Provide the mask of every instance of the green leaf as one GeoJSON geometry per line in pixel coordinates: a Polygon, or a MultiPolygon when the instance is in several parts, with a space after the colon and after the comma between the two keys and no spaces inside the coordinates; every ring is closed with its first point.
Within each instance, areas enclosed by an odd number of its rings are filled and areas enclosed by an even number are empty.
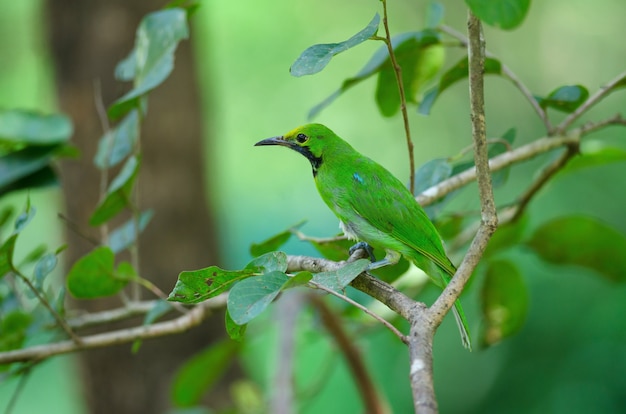
{"type": "Polygon", "coordinates": [[[439,158],[428,161],[418,168],[415,174],[415,193],[418,194],[450,177],[452,170],[452,166],[446,158],[439,158]]]}
{"type": "MultiPolygon", "coordinates": [[[[371,273],[382,280],[388,283],[392,283],[405,273],[409,269],[410,265],[409,261],[402,257],[396,264],[389,266],[384,266],[380,268],[369,271],[371,273]]],[[[384,250],[382,253],[376,257],[384,257],[384,250]]],[[[377,250],[375,250],[375,254],[378,254],[377,250]]]]}
{"type": "Polygon", "coordinates": [[[481,292],[481,307],[485,324],[482,330],[481,343],[487,346],[491,346],[516,333],[522,328],[528,312],[529,295],[523,279],[517,268],[510,261],[502,260],[488,262],[486,273],[481,292]]]}
{"type": "Polygon", "coordinates": [[[46,278],[56,267],[58,263],[58,259],[56,254],[52,253],[47,253],[40,258],[37,262],[34,269],[34,279],[33,284],[39,291],[43,291],[43,284],[46,278]]]}
{"type": "MultiPolygon", "coordinates": [[[[155,301],[155,303],[146,314],[143,321],[143,326],[147,326],[152,324],[161,317],[168,313],[172,309],[172,305],[168,302],[164,300],[160,299],[155,301]]],[[[135,354],[139,351],[141,344],[142,346],[143,341],[142,339],[138,339],[134,341],[132,348],[132,353],[135,354]]]]}
{"type": "Polygon", "coordinates": [[[45,115],[29,111],[17,110],[0,110],[0,143],[38,145],[48,146],[61,143],[67,142],[73,131],[71,120],[67,116],[59,114],[45,115]]]}
{"type": "Polygon", "coordinates": [[[27,200],[25,210],[17,216],[14,226],[14,233],[20,233],[34,217],[36,214],[36,208],[30,204],[30,199],[28,196],[27,200]]]}
{"type": "Polygon", "coordinates": [[[22,190],[46,188],[47,187],[52,187],[58,185],[58,179],[54,170],[49,165],[44,167],[16,180],[4,187],[0,188],[0,196],[8,193],[22,190]]]}
{"type": "Polygon", "coordinates": [[[353,280],[369,266],[370,261],[366,259],[360,259],[347,264],[341,268],[334,271],[322,272],[315,274],[312,281],[329,289],[336,291],[341,291],[353,280]]]}
{"type": "Polygon", "coordinates": [[[250,252],[252,256],[256,257],[271,252],[275,251],[287,242],[291,237],[293,233],[293,229],[298,227],[296,226],[291,228],[277,234],[259,243],[255,243],[251,244],[250,248],[250,252]]]}
{"type": "Polygon", "coordinates": [[[129,281],[136,280],[138,276],[133,266],[128,262],[123,261],[119,264],[117,268],[114,272],[114,278],[117,280],[129,282],[129,281]]]}
{"type": "Polygon", "coordinates": [[[81,299],[89,299],[113,295],[125,287],[129,280],[134,277],[134,271],[128,263],[121,263],[116,272],[114,269],[114,253],[107,247],[98,247],[78,260],[72,267],[69,272],[67,278],[67,287],[70,293],[75,297],[81,299]]]}
{"type": "Polygon", "coordinates": [[[501,28],[501,29],[508,30],[515,28],[523,21],[528,11],[530,4],[530,0],[466,0],[467,4],[475,15],[484,22],[489,25],[501,28]]]}
{"type": "Polygon", "coordinates": [[[10,205],[8,205],[1,208],[0,213],[0,230],[8,224],[12,217],[14,213],[14,207],[10,205]]]}
{"type": "Polygon", "coordinates": [[[451,214],[444,214],[437,217],[434,223],[439,233],[444,240],[449,240],[454,238],[458,236],[465,227],[464,226],[466,218],[465,214],[459,213],[455,213],[451,214]]]}
{"type": "Polygon", "coordinates": [[[116,75],[125,80],[134,79],[134,88],[109,107],[108,114],[113,119],[118,119],[132,109],[141,107],[139,99],[161,84],[169,75],[172,71],[174,66],[174,54],[178,44],[182,40],[188,38],[189,33],[187,21],[187,12],[183,9],[172,8],[148,14],[141,22],[137,31],[135,45],[133,51],[116,69],[116,75]]]}
{"type": "Polygon", "coordinates": [[[0,331],[3,335],[0,335],[0,352],[5,352],[10,350],[19,349],[22,347],[27,335],[27,331],[32,322],[33,319],[31,315],[21,310],[14,310],[3,315],[0,321],[0,331]]]}
{"type": "Polygon", "coordinates": [[[228,296],[227,307],[233,321],[237,324],[242,325],[249,322],[263,312],[282,290],[290,279],[286,274],[280,271],[271,271],[258,276],[251,277],[240,282],[233,286],[228,296]]]}
{"type": "MultiPolygon", "coordinates": [[[[416,102],[416,96],[423,85],[433,78],[441,68],[444,62],[445,50],[441,44],[424,45],[413,37],[395,48],[396,61],[402,69],[402,78],[407,102],[412,103],[416,102]]],[[[376,94],[376,101],[382,115],[388,117],[392,116],[397,113],[401,105],[395,71],[389,60],[379,70],[376,94]]]]}
{"type": "Polygon", "coordinates": [[[175,301],[189,304],[198,303],[218,295],[226,291],[236,282],[245,279],[255,274],[255,269],[247,269],[232,271],[224,270],[216,266],[211,266],[206,268],[192,271],[184,271],[180,273],[174,288],[167,299],[170,301],[175,301]]]}
{"type": "Polygon", "coordinates": [[[308,282],[312,280],[313,276],[311,272],[306,271],[302,271],[293,276],[287,281],[283,287],[283,289],[286,289],[301,286],[308,284],[308,282]]]}
{"type": "Polygon", "coordinates": [[[566,113],[574,112],[578,107],[586,101],[589,96],[589,92],[584,86],[578,85],[569,85],[560,87],[551,92],[546,98],[536,97],[535,98],[541,107],[545,109],[549,107],[566,113]]]}
{"type": "Polygon", "coordinates": [[[149,311],[144,318],[143,325],[149,325],[153,323],[160,318],[166,314],[172,309],[172,305],[168,302],[164,300],[160,299],[155,302],[155,304],[149,311]]]}
{"type": "MultiPolygon", "coordinates": [[[[441,76],[439,84],[427,92],[425,94],[418,108],[418,113],[425,115],[429,114],[434,103],[439,96],[447,89],[459,81],[468,78],[468,61],[466,56],[460,60],[452,67],[441,76]]],[[[501,64],[497,59],[491,58],[485,58],[485,74],[501,74],[501,64]]]]}
{"type": "Polygon", "coordinates": [[[367,26],[362,30],[347,40],[339,43],[323,44],[317,44],[306,49],[296,60],[292,65],[290,69],[291,75],[298,77],[306,75],[311,75],[321,71],[328,65],[333,56],[345,51],[362,43],[369,39],[377,33],[380,20],[380,16],[377,13],[367,26]]]}
{"type": "Polygon", "coordinates": [[[0,196],[17,189],[25,188],[24,182],[18,185],[19,180],[30,179],[30,184],[34,186],[38,182],[47,180],[41,180],[42,176],[36,176],[45,170],[49,171],[49,165],[60,147],[57,145],[39,146],[28,147],[8,154],[0,157],[0,196]]]}
{"type": "Polygon", "coordinates": [[[560,172],[561,174],[566,173],[576,172],[582,169],[604,165],[611,163],[626,161],[626,151],[619,148],[611,147],[596,147],[591,149],[584,149],[581,154],[572,159],[560,172]]]}
{"type": "Polygon", "coordinates": [[[88,222],[93,226],[97,226],[103,224],[123,210],[126,206],[130,205],[130,195],[136,177],[139,170],[140,162],[136,157],[132,156],[127,161],[122,169],[109,186],[105,199],[101,201],[88,222]]]}
{"type": "Polygon", "coordinates": [[[443,4],[437,1],[431,1],[428,5],[426,10],[425,19],[425,27],[435,29],[441,24],[442,24],[444,15],[445,9],[443,4]]]}
{"type": "Polygon", "coordinates": [[[10,272],[14,270],[13,261],[13,255],[18,234],[12,234],[0,247],[0,278],[10,272]]]}
{"type": "Polygon", "coordinates": [[[339,261],[347,259],[349,255],[349,250],[354,243],[354,242],[347,239],[340,239],[327,242],[319,242],[312,240],[309,241],[312,246],[318,251],[326,258],[333,261],[339,261]]]}
{"type": "Polygon", "coordinates": [[[225,317],[225,325],[227,333],[232,340],[239,342],[243,341],[245,333],[247,329],[248,324],[239,325],[234,322],[227,309],[226,308],[225,317]]]}
{"type": "Polygon", "coordinates": [[[111,232],[109,236],[108,245],[114,253],[119,253],[134,243],[136,235],[141,234],[150,221],[154,214],[153,210],[148,210],[140,213],[138,220],[138,229],[136,232],[135,219],[131,219],[126,222],[111,232]]]}
{"type": "Polygon", "coordinates": [[[224,340],[214,344],[186,361],[176,374],[172,387],[172,399],[175,405],[179,407],[191,407],[200,403],[204,395],[213,387],[226,371],[232,362],[240,346],[237,342],[224,340]]]}
{"type": "Polygon", "coordinates": [[[564,265],[576,265],[588,268],[596,271],[607,279],[614,282],[626,282],[626,237],[621,233],[594,218],[583,216],[568,216],[554,219],[540,226],[526,243],[536,254],[549,263],[564,265]]]}
{"type": "Polygon", "coordinates": [[[32,248],[25,257],[24,257],[20,263],[20,265],[27,264],[31,264],[38,261],[46,254],[47,250],[47,246],[44,244],[40,244],[32,248]]]}
{"type": "Polygon", "coordinates": [[[101,170],[113,167],[119,163],[125,158],[132,153],[137,141],[139,128],[139,110],[131,110],[117,126],[105,134],[100,140],[98,146],[98,150],[94,159],[94,164],[101,170]]]}
{"type": "MultiPolygon", "coordinates": [[[[437,54],[429,55],[425,54],[426,58],[422,61],[417,60],[417,56],[421,54],[421,49],[434,45],[440,42],[439,34],[436,31],[429,29],[417,32],[409,32],[400,34],[392,38],[392,48],[396,51],[403,45],[408,42],[408,45],[402,47],[404,55],[406,53],[406,59],[417,62],[411,70],[414,75],[413,79],[409,76],[403,76],[403,84],[409,85],[408,90],[413,97],[413,92],[421,85],[420,80],[425,79],[435,74],[431,73],[439,69],[436,64],[437,60],[432,58],[437,54]]],[[[388,51],[386,46],[381,46],[372,56],[366,64],[354,77],[344,80],[340,88],[320,103],[310,110],[308,117],[313,118],[323,109],[328,106],[345,91],[375,74],[380,72],[383,67],[390,67],[390,61],[388,51]]],[[[397,86],[393,86],[393,90],[397,90],[397,86]]]]}
{"type": "MultiPolygon", "coordinates": [[[[516,128],[509,128],[500,138],[500,140],[489,144],[488,155],[490,159],[510,150],[515,139],[516,135],[516,128]]],[[[492,183],[495,188],[504,184],[508,178],[510,167],[508,167],[492,173],[492,183]]],[[[470,168],[474,167],[475,164],[473,159],[465,162],[456,163],[453,167],[451,175],[455,175],[470,168]]]]}
{"type": "Polygon", "coordinates": [[[267,273],[273,271],[286,272],[287,268],[287,255],[283,252],[270,252],[258,257],[254,259],[246,265],[245,269],[252,271],[256,273],[267,273]]]}

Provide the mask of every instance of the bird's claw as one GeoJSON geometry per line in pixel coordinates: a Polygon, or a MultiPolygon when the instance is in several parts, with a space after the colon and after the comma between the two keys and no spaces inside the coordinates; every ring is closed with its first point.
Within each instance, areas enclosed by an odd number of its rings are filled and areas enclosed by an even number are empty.
{"type": "Polygon", "coordinates": [[[361,241],[362,242],[358,242],[349,248],[349,254],[351,257],[353,253],[360,249],[364,250],[368,255],[369,258],[371,262],[376,262],[376,260],[373,249],[368,243],[361,241]]]}

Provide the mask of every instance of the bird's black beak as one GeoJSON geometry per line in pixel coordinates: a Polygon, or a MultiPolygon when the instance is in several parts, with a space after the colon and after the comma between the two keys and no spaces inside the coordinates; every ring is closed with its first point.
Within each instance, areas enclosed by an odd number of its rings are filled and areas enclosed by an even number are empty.
{"type": "Polygon", "coordinates": [[[277,137],[273,137],[262,140],[256,143],[255,146],[273,145],[290,146],[288,142],[284,140],[284,136],[275,136],[277,137]]]}

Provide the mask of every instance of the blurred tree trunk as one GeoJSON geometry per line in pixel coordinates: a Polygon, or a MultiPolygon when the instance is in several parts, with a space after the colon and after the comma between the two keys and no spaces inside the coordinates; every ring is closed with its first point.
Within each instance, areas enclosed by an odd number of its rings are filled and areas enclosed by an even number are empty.
{"type": "MultiPolygon", "coordinates": [[[[181,270],[204,267],[217,262],[217,246],[212,218],[205,199],[206,187],[203,181],[201,116],[190,43],[185,40],[178,48],[173,75],[150,96],[148,114],[142,128],[142,170],[139,178],[140,196],[139,204],[142,209],[153,208],[156,214],[140,240],[140,273],[168,293],[181,270]]],[[[86,224],[99,196],[99,174],[92,163],[98,140],[103,131],[94,102],[95,82],[100,82],[103,105],[109,105],[130,86],[114,81],[113,74],[116,63],[126,56],[133,46],[136,28],[145,14],[158,8],[161,4],[148,0],[48,0],[47,12],[51,46],[53,50],[61,109],[70,115],[75,124],[74,144],[81,150],[81,159],[64,163],[61,172],[68,218],[80,228],[81,237],[75,231],[68,231],[70,264],[93,247],[83,235],[98,239],[98,232],[86,224]]],[[[217,317],[186,334],[144,342],[137,355],[132,355],[130,344],[85,353],[80,358],[88,404],[92,413],[162,413],[169,407],[171,378],[183,361],[223,334],[223,318],[217,317]]],[[[119,298],[93,303],[79,303],[79,307],[93,310],[119,305],[119,298]]]]}

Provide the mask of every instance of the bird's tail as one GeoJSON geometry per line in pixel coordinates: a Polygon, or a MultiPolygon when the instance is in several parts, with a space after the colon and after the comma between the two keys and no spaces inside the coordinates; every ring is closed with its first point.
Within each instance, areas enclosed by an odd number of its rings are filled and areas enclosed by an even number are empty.
{"type": "MultiPolygon", "coordinates": [[[[443,289],[445,288],[454,274],[456,270],[451,261],[447,267],[440,266],[425,257],[421,255],[416,255],[411,258],[413,263],[426,272],[432,281],[438,286],[443,289]]],[[[457,299],[452,309],[461,337],[463,346],[471,351],[471,339],[468,324],[460,301],[457,299]]]]}
{"type": "Polygon", "coordinates": [[[471,339],[466,318],[459,300],[457,300],[454,305],[452,309],[461,337],[463,346],[470,351],[472,350],[471,343],[471,339]]]}

